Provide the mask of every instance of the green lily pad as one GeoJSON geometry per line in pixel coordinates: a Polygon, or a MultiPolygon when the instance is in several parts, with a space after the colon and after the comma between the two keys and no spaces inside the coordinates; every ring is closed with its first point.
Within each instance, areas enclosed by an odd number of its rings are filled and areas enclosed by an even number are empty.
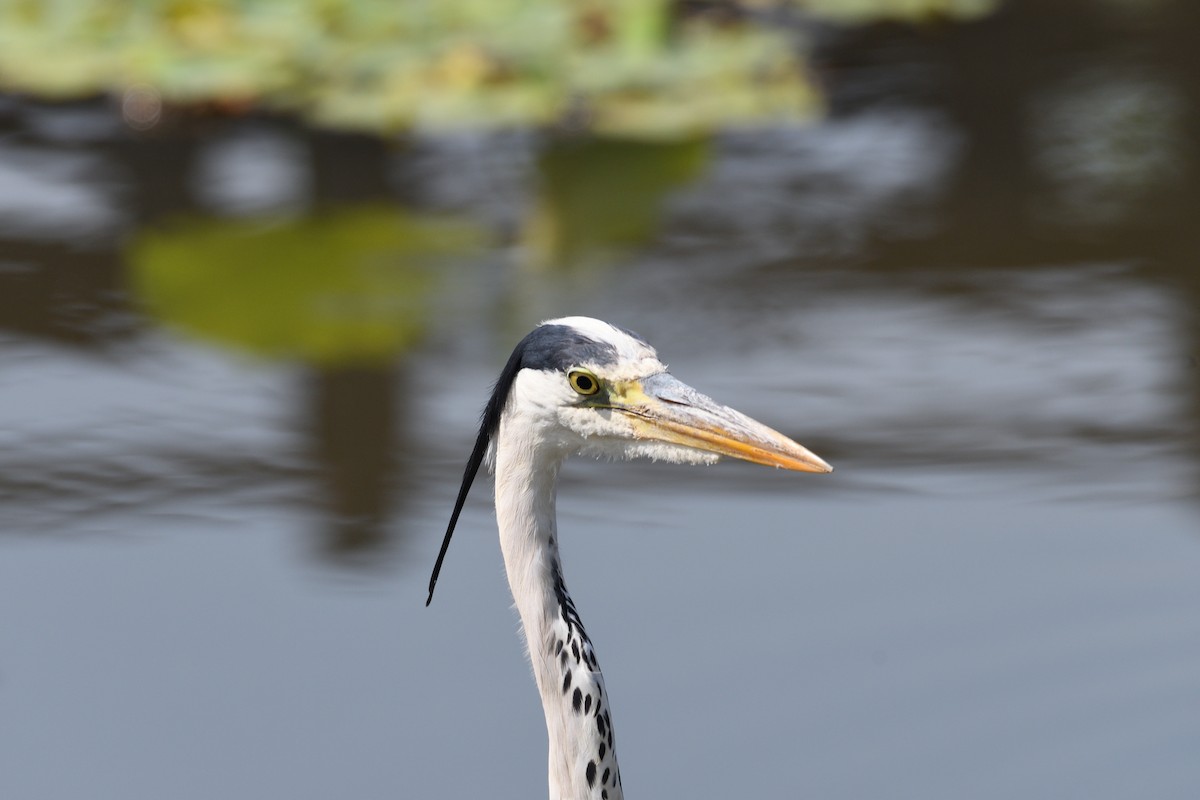
{"type": "Polygon", "coordinates": [[[667,0],[439,0],[427,3],[333,0],[0,0],[0,88],[57,97],[126,92],[130,87],[157,92],[166,103],[266,108],[295,113],[323,125],[374,131],[556,125],[564,122],[597,135],[690,138],[726,125],[806,118],[819,104],[791,33],[777,28],[686,11],[687,5],[667,0]]]}

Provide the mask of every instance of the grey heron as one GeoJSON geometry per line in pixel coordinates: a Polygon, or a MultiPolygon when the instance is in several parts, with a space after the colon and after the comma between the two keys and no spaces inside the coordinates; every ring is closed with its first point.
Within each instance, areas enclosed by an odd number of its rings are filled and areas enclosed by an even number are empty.
{"type": "Polygon", "coordinates": [[[517,345],[502,371],[483,412],[481,425],[429,583],[428,606],[451,538],[473,480],[485,459],[494,468],[496,513],[507,576],[521,623],[544,712],[549,741],[549,795],[552,800],[621,800],[623,793],[614,745],[611,711],[594,650],[564,583],[559,556],[555,506],[558,471],[565,458],[574,453],[621,460],[639,457],[679,463],[710,464],[725,456],[791,470],[823,473],[833,470],[826,462],[785,436],[732,409],[719,404],[670,375],[652,347],[641,336],[593,318],[569,317],[542,322],[517,345]]]}

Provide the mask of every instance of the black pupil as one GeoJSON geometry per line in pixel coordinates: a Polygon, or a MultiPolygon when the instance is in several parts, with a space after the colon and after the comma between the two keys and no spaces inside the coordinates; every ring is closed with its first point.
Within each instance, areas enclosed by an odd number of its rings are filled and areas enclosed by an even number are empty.
{"type": "Polygon", "coordinates": [[[591,378],[585,375],[576,375],[576,388],[582,392],[591,392],[594,388],[594,383],[591,378]]]}

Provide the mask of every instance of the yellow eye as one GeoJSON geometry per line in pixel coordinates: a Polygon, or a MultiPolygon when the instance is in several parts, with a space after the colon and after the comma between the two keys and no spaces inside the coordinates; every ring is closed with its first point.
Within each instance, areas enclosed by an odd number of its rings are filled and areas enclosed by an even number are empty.
{"type": "Polygon", "coordinates": [[[589,372],[581,370],[573,370],[568,375],[568,380],[573,390],[581,395],[588,396],[596,394],[599,390],[600,386],[598,379],[589,372]]]}

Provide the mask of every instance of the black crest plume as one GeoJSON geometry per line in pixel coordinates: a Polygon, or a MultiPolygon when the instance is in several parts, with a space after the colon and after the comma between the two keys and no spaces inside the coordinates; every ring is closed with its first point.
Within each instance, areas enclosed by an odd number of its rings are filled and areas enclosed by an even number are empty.
{"type": "Polygon", "coordinates": [[[465,468],[462,481],[448,526],[430,578],[426,607],[431,603],[433,594],[451,538],[472,484],[485,457],[490,441],[498,431],[501,414],[516,376],[521,368],[525,341],[521,342],[514,350],[505,366],[481,415],[481,425],[471,454],[465,468]]]}

